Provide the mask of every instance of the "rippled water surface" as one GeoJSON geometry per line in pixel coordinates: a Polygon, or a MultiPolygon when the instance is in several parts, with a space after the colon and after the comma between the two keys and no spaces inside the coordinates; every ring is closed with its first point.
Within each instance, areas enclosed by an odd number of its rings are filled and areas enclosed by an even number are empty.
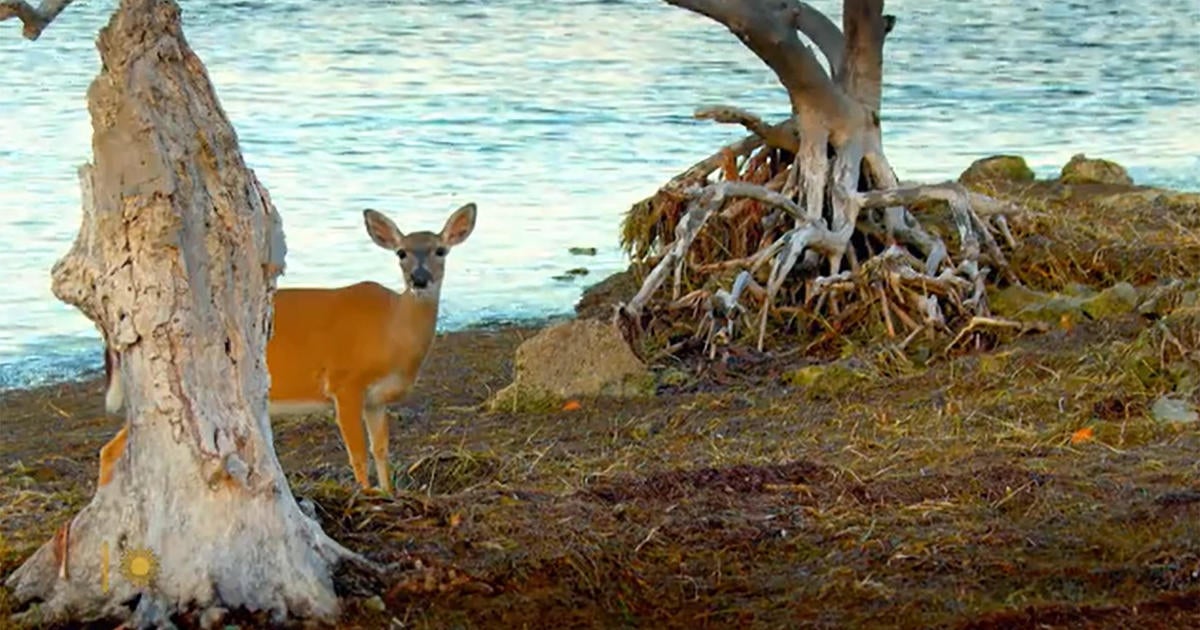
{"type": "MultiPolygon", "coordinates": [[[[695,106],[733,103],[777,119],[786,113],[785,96],[767,69],[718,24],[652,0],[536,0],[361,2],[351,12],[314,0],[184,0],[186,36],[206,64],[248,158],[283,214],[289,247],[288,272],[280,286],[344,284],[367,278],[398,285],[393,258],[370,243],[360,222],[363,206],[388,211],[404,229],[438,229],[448,213],[468,200],[479,204],[476,234],[451,256],[441,327],[450,329],[487,319],[568,313],[585,285],[622,266],[616,230],[621,213],[668,178],[741,132],[690,118],[695,106]],[[592,274],[575,284],[554,281],[552,276],[583,264],[592,274]],[[596,258],[572,257],[571,246],[596,246],[596,258]]],[[[1010,3],[1002,0],[889,0],[888,10],[900,19],[885,48],[885,143],[901,178],[927,180],[953,177],[974,158],[998,152],[1023,153],[1040,175],[1048,175],[1078,151],[1119,160],[1140,183],[1200,189],[1200,4],[1193,0],[1010,3]]],[[[8,275],[0,297],[0,388],[58,379],[100,365],[99,337],[84,316],[55,300],[49,290],[49,268],[69,247],[79,225],[77,166],[91,156],[85,89],[99,68],[93,39],[116,3],[79,0],[36,42],[23,41],[15,24],[0,23],[0,268],[8,275]]],[[[838,16],[840,3],[824,0],[813,4],[838,16]]]]}

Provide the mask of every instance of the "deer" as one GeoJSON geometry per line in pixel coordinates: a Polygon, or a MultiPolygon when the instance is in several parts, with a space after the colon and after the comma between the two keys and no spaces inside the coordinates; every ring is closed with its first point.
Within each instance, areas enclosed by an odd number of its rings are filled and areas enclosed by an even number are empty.
{"type": "MultiPolygon", "coordinates": [[[[333,412],[357,483],[370,492],[367,462],[367,438],[380,491],[389,496],[392,492],[388,453],[389,429],[385,407],[404,400],[416,382],[434,340],[446,260],[451,249],[463,243],[474,230],[477,205],[469,202],[450,214],[440,232],[421,231],[404,234],[389,217],[371,208],[362,211],[366,230],[373,243],[396,254],[406,288],[399,293],[373,280],[335,288],[282,288],[275,291],[271,334],[266,347],[266,365],[269,376],[268,416],[279,417],[333,412]]],[[[106,342],[105,363],[106,384],[105,410],[117,416],[125,405],[119,355],[106,342]]],[[[99,487],[107,484],[126,446],[128,423],[100,450],[99,487]]]]}

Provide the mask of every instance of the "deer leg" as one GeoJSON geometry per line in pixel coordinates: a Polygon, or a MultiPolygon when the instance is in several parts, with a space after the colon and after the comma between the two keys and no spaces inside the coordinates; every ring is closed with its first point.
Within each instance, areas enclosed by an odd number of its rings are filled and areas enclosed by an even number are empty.
{"type": "Polygon", "coordinates": [[[385,406],[379,405],[371,405],[366,408],[364,416],[366,423],[372,456],[374,460],[377,479],[381,490],[386,494],[391,494],[392,490],[389,466],[389,451],[388,447],[389,435],[388,419],[385,406]]]}
{"type": "Polygon", "coordinates": [[[356,391],[345,391],[335,395],[335,416],[356,479],[364,489],[369,489],[370,485],[367,470],[367,460],[366,446],[363,428],[363,393],[356,391]]]}

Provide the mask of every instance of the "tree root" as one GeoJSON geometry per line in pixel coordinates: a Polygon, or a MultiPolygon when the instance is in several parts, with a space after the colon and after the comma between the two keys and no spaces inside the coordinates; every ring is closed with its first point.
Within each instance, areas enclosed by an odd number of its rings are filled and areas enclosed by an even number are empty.
{"type": "Polygon", "coordinates": [[[969,190],[955,182],[902,187],[881,149],[880,112],[883,41],[896,19],[883,15],[880,0],[843,0],[844,35],[827,17],[803,2],[763,0],[665,0],[723,24],[772,69],[788,93],[793,115],[776,125],[735,106],[700,108],[695,117],[744,126],[752,135],[713,154],[667,182],[654,197],[634,206],[626,220],[622,244],[633,257],[648,265],[656,246],[661,252],[639,290],[627,303],[617,305],[614,320],[636,351],[648,334],[660,354],[689,347],[677,340],[681,328],[692,328],[691,339],[704,339],[704,356],[714,360],[718,347],[741,342],[754,343],[761,353],[771,341],[781,353],[800,345],[809,353],[844,334],[864,334],[903,350],[920,338],[952,337],[947,353],[993,321],[985,292],[989,281],[1016,281],[1004,249],[1016,247],[1005,217],[1021,211],[1012,205],[969,190]],[[798,39],[797,30],[808,37],[830,64],[828,73],[817,63],[813,50],[798,39]],[[955,237],[952,251],[937,229],[947,224],[955,237]],[[801,339],[772,333],[797,326],[801,339]],[[658,296],[669,273],[672,278],[670,296],[658,296]]]}
{"type": "Polygon", "coordinates": [[[278,521],[277,497],[262,497],[260,516],[250,516],[259,532],[233,522],[248,516],[225,514],[209,505],[191,505],[177,518],[200,531],[211,532],[217,527],[246,534],[226,539],[175,539],[161,529],[164,517],[150,515],[162,506],[139,505],[134,499],[144,491],[131,491],[128,478],[119,475],[112,484],[100,488],[95,498],[4,582],[20,604],[39,603],[15,616],[16,621],[35,624],[74,621],[118,620],[136,628],[161,627],[175,615],[195,613],[207,623],[217,624],[230,610],[266,611],[276,623],[292,617],[334,620],[340,608],[334,594],[363,596],[383,592],[386,577],[404,566],[379,564],[347,549],[326,535],[315,521],[297,512],[278,521]],[[259,535],[271,536],[271,540],[254,540],[259,535]],[[132,558],[142,558],[145,564],[133,564],[132,558]],[[275,522],[263,529],[263,521],[275,522]]]}
{"type": "Polygon", "coordinates": [[[919,332],[954,334],[945,321],[967,322],[990,317],[985,292],[987,277],[993,267],[1010,279],[1007,260],[993,230],[1008,244],[1013,242],[1001,212],[1019,211],[987,196],[971,193],[955,182],[862,192],[844,192],[843,204],[849,214],[838,232],[828,229],[823,218],[811,219],[797,203],[767,187],[740,181],[723,181],[688,190],[689,210],[675,227],[676,239],[648,275],[635,297],[617,308],[623,330],[634,328],[670,272],[673,278],[669,310],[677,311],[707,297],[710,303],[698,322],[694,338],[705,338],[705,354],[713,358],[716,344],[732,343],[736,322],[751,308],[737,300],[748,285],[754,287],[749,299],[758,299],[756,330],[758,351],[764,351],[771,314],[791,305],[777,303],[797,267],[813,272],[813,267],[800,264],[805,253],[814,253],[836,270],[842,258],[855,255],[850,243],[855,234],[880,234],[887,231],[869,216],[860,216],[860,211],[944,201],[958,233],[957,263],[953,265],[944,245],[934,248],[923,261],[906,248],[922,240],[895,238],[917,232],[911,227],[894,236],[892,245],[847,269],[824,275],[808,275],[807,292],[800,300],[809,317],[823,319],[839,331],[859,320],[857,311],[842,309],[858,298],[877,312],[889,338],[907,334],[905,347],[919,332]],[[748,256],[689,265],[689,252],[713,217],[729,218],[728,209],[749,200],[787,215],[795,225],[748,256]],[[729,291],[722,287],[681,297],[685,287],[685,272],[716,278],[730,271],[738,272],[729,291]],[[770,261],[770,273],[762,286],[752,278],[770,261]]]}

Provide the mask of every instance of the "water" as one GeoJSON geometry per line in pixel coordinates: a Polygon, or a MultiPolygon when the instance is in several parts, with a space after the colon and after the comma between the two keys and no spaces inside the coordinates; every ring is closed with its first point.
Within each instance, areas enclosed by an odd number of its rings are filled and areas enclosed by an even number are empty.
{"type": "MultiPolygon", "coordinates": [[[[349,11],[311,0],[184,1],[186,36],[203,60],[238,133],[247,162],[255,168],[283,215],[289,246],[288,271],[280,286],[345,284],[365,278],[398,285],[393,258],[370,244],[361,224],[362,207],[387,211],[406,229],[437,229],[451,210],[471,200],[480,206],[476,233],[450,259],[442,329],[454,329],[484,320],[569,313],[584,285],[624,266],[617,244],[618,221],[625,210],[678,171],[742,134],[738,129],[690,119],[694,107],[718,103],[737,104],[776,120],[786,114],[786,97],[768,70],[720,25],[654,0],[537,0],[362,2],[349,11]],[[559,283],[550,277],[581,264],[593,272],[580,284],[559,283]],[[571,257],[570,246],[596,246],[596,258],[571,257]]],[[[932,180],[955,177],[972,159],[992,153],[1021,153],[1041,176],[1053,174],[1075,151],[1116,159],[1141,183],[1200,189],[1200,5],[1193,0],[1133,4],[1116,0],[1019,5],[1002,0],[890,0],[887,8],[900,19],[885,48],[885,144],[903,179],[932,180]]],[[[71,377],[101,364],[97,333],[85,318],[50,295],[49,268],[69,247],[78,228],[80,199],[75,167],[91,157],[86,89],[99,67],[93,39],[115,5],[113,0],[74,3],[37,43],[22,40],[14,23],[0,24],[0,162],[0,267],[9,275],[0,299],[0,389],[71,377]]],[[[826,0],[812,3],[836,16],[841,4],[826,0]]]]}

